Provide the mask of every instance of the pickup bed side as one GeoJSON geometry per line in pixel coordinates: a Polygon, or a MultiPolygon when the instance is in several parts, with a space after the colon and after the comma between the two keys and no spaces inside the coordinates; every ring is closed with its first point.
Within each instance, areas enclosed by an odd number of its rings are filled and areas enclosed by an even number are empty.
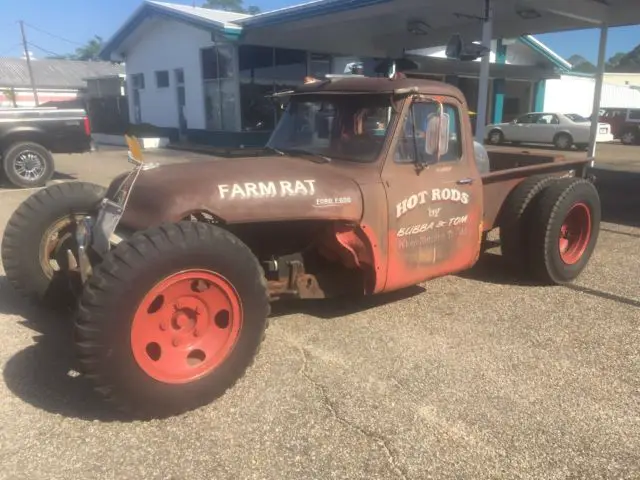
{"type": "Polygon", "coordinates": [[[546,175],[558,177],[584,177],[588,164],[588,159],[572,160],[567,160],[564,156],[542,155],[504,151],[491,151],[489,154],[491,169],[490,173],[481,176],[483,188],[483,198],[484,202],[483,223],[484,231],[488,231],[499,226],[500,213],[510,192],[521,182],[527,178],[536,175],[546,175]]]}

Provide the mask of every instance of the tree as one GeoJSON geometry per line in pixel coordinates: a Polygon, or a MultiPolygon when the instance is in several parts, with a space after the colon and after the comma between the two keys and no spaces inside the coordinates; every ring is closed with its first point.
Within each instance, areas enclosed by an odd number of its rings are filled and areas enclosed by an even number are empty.
{"type": "Polygon", "coordinates": [[[609,58],[609,59],[606,63],[606,68],[605,66],[606,71],[610,72],[615,70],[619,65],[619,64],[622,59],[626,54],[623,52],[618,52],[609,58]]]}
{"type": "Polygon", "coordinates": [[[75,60],[90,61],[95,61],[100,60],[99,55],[102,48],[103,41],[102,37],[96,35],[96,36],[87,42],[84,46],[77,48],[75,54],[70,57],[75,60]]]}
{"type": "Polygon", "coordinates": [[[581,55],[575,54],[568,58],[568,62],[573,66],[573,70],[578,72],[587,73],[596,73],[598,68],[581,55]]]}
{"type": "Polygon", "coordinates": [[[621,57],[618,62],[613,71],[624,73],[640,73],[640,44],[632,50],[621,57]]]}
{"type": "Polygon", "coordinates": [[[253,15],[260,13],[261,11],[259,7],[252,5],[245,8],[243,0],[207,0],[203,5],[204,8],[208,8],[212,9],[232,12],[243,13],[253,15]]]}

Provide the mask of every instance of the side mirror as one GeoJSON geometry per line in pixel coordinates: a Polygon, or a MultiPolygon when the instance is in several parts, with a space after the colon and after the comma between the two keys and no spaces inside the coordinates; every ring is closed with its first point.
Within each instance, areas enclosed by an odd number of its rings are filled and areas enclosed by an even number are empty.
{"type": "Polygon", "coordinates": [[[429,156],[433,156],[437,154],[441,156],[447,154],[449,147],[450,125],[450,115],[445,113],[440,114],[436,113],[433,113],[428,116],[425,137],[425,151],[429,156]]]}
{"type": "Polygon", "coordinates": [[[454,34],[446,45],[445,54],[447,58],[462,61],[473,61],[479,58],[484,57],[490,54],[490,49],[482,45],[476,44],[475,43],[465,44],[462,38],[459,34],[454,34]]]}

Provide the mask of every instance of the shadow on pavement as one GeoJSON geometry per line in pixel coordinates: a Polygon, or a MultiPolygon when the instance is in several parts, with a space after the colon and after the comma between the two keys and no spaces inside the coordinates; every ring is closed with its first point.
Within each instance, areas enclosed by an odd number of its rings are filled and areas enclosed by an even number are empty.
{"type": "Polygon", "coordinates": [[[394,292],[367,297],[353,298],[337,298],[317,300],[282,300],[272,304],[272,318],[300,313],[328,320],[357,313],[361,313],[388,303],[392,303],[414,297],[425,292],[424,288],[420,286],[413,286],[394,292]]]}
{"type": "Polygon", "coordinates": [[[39,409],[67,417],[93,421],[128,421],[125,417],[100,398],[88,381],[77,373],[77,364],[72,346],[73,324],[72,316],[62,316],[26,305],[11,288],[3,275],[0,279],[0,314],[19,315],[26,318],[19,323],[34,332],[33,344],[13,355],[5,364],[3,370],[3,378],[6,385],[11,392],[25,402],[39,409]]]}
{"type": "Polygon", "coordinates": [[[596,176],[596,186],[600,195],[602,206],[602,220],[606,222],[635,227],[640,227],[640,172],[612,170],[595,168],[590,171],[596,176]]]}
{"type": "MultiPolygon", "coordinates": [[[[502,285],[540,286],[536,283],[519,277],[507,263],[502,256],[492,253],[484,252],[480,257],[477,263],[472,269],[460,272],[455,275],[461,278],[502,285]]],[[[489,247],[495,246],[496,242],[490,242],[489,247]]]]}

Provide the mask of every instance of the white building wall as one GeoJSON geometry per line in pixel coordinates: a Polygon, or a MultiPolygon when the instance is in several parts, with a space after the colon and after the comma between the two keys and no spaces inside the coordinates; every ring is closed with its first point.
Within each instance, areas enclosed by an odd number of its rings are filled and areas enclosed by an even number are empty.
{"type": "MultiPolygon", "coordinates": [[[[564,75],[559,79],[546,80],[544,110],[578,114],[589,117],[592,113],[592,106],[595,87],[595,79],[589,78],[564,75]]],[[[608,84],[602,85],[601,108],[640,108],[640,91],[625,86],[608,84]]]]}
{"type": "Polygon", "coordinates": [[[200,54],[200,49],[212,46],[211,34],[180,22],[159,20],[127,52],[126,62],[127,84],[131,120],[135,118],[133,108],[133,90],[131,75],[143,72],[145,79],[145,88],[140,91],[141,116],[142,122],[162,127],[179,128],[178,103],[174,70],[180,68],[184,70],[186,98],[185,115],[190,129],[206,129],[204,96],[200,54]],[[155,74],[156,70],[169,70],[170,84],[168,88],[157,88],[155,74]]]}

